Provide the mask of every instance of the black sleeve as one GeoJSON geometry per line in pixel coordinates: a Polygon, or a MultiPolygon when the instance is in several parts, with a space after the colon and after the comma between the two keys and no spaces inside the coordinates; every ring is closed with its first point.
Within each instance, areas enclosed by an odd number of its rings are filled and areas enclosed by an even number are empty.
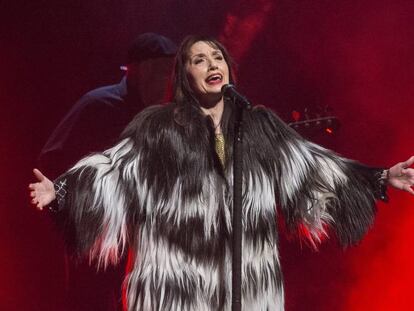
{"type": "Polygon", "coordinates": [[[386,200],[385,186],[381,179],[381,173],[383,169],[369,167],[355,161],[344,158],[333,152],[302,138],[275,115],[268,110],[260,108],[255,113],[256,122],[259,126],[260,135],[272,144],[272,156],[275,169],[276,191],[279,198],[279,204],[288,228],[293,232],[308,238],[314,243],[320,241],[322,236],[327,234],[327,227],[333,227],[342,245],[346,245],[358,242],[372,225],[375,217],[376,209],[375,201],[379,199],[386,200]]]}

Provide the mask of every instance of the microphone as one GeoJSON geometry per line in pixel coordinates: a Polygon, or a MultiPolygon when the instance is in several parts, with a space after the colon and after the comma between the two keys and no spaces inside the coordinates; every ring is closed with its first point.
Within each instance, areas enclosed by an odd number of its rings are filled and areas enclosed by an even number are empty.
{"type": "Polygon", "coordinates": [[[237,91],[234,85],[232,84],[226,84],[222,86],[221,90],[223,94],[223,96],[229,97],[233,99],[238,103],[241,108],[244,108],[249,110],[251,109],[251,105],[247,99],[247,98],[242,95],[239,93],[237,91]]]}

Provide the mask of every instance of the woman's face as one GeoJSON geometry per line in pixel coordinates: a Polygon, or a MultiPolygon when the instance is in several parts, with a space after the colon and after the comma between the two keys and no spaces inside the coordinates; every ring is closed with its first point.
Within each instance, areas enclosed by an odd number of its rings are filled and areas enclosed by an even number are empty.
{"type": "Polygon", "coordinates": [[[229,83],[229,69],[221,51],[213,45],[203,41],[200,41],[193,44],[190,49],[188,59],[186,65],[186,69],[190,85],[197,98],[202,102],[206,102],[220,100],[222,96],[221,91],[222,86],[229,83]]]}

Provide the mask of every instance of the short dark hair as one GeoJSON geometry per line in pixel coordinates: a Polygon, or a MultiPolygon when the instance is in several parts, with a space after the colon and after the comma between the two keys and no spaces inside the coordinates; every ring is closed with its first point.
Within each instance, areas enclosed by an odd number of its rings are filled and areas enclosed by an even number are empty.
{"type": "Polygon", "coordinates": [[[233,63],[227,49],[217,40],[211,37],[199,35],[191,35],[184,38],[184,39],[179,47],[176,55],[173,76],[173,101],[178,104],[194,104],[198,102],[188,80],[186,69],[186,64],[189,58],[189,53],[192,46],[196,43],[202,41],[220,50],[229,68],[229,82],[234,84],[234,80],[232,68],[233,63]]]}

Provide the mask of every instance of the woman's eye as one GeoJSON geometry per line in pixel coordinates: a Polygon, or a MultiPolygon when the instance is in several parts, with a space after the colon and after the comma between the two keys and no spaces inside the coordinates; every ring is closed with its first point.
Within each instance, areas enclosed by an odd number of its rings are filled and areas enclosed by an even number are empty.
{"type": "Polygon", "coordinates": [[[223,56],[218,56],[217,55],[216,60],[223,60],[223,56]]]}
{"type": "Polygon", "coordinates": [[[199,64],[203,62],[205,60],[203,59],[197,59],[193,62],[196,64],[199,64]]]}

